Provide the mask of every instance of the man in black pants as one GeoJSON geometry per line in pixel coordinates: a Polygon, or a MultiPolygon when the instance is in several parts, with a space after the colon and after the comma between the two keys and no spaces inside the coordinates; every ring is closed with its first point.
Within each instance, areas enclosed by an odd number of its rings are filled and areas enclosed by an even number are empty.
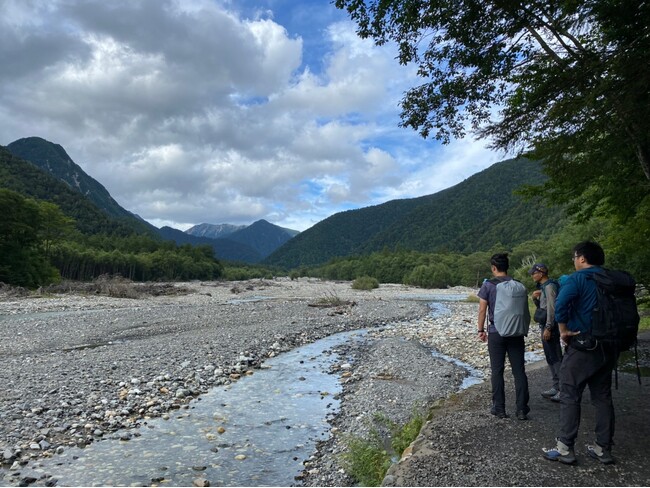
{"type": "MultiPolygon", "coordinates": [[[[496,284],[489,280],[484,282],[478,293],[479,300],[478,329],[479,339],[485,342],[487,340],[490,359],[492,394],[492,404],[491,413],[500,418],[506,418],[504,373],[505,367],[505,358],[507,353],[515,381],[517,416],[518,420],[527,420],[527,415],[530,411],[528,382],[525,370],[525,344],[523,336],[515,337],[501,337],[494,326],[494,312],[496,297],[496,284]],[[488,330],[483,329],[487,312],[489,321],[488,330]]],[[[494,254],[491,258],[491,272],[498,281],[513,280],[507,274],[509,263],[508,254],[494,254]]]]}
{"type": "Polygon", "coordinates": [[[584,241],[574,246],[573,259],[576,272],[569,276],[561,288],[556,303],[556,319],[559,324],[561,340],[568,344],[560,370],[560,429],[555,448],[543,449],[545,459],[570,464],[576,463],[574,447],[580,424],[582,395],[586,386],[589,386],[592,405],[596,411],[596,444],[586,446],[587,454],[604,464],[613,464],[614,460],[611,454],[615,421],[611,390],[612,372],[616,362],[616,352],[612,347],[594,340],[590,335],[592,324],[592,312],[597,303],[597,287],[591,275],[599,271],[605,260],[604,252],[601,246],[594,242],[584,241]]]}

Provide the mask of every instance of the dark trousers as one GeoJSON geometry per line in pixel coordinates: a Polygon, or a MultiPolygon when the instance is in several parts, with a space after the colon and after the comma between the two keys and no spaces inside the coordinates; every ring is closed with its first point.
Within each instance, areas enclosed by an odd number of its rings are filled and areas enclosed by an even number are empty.
{"type": "Polygon", "coordinates": [[[490,333],[488,339],[488,349],[490,358],[492,394],[493,408],[494,412],[505,412],[505,386],[504,381],[505,359],[507,354],[511,367],[515,383],[517,411],[523,411],[526,415],[530,410],[528,405],[529,399],[528,381],[525,371],[525,348],[524,337],[502,337],[497,333],[490,333]]]}
{"type": "Polygon", "coordinates": [[[569,345],[565,353],[560,370],[560,433],[559,438],[566,446],[573,447],[578,433],[581,417],[581,402],[584,389],[588,385],[590,390],[591,402],[596,411],[596,419],[595,431],[597,444],[606,449],[610,449],[613,442],[615,419],[611,390],[612,373],[617,357],[612,349],[598,345],[594,351],[581,351],[569,345]]]}
{"type": "Polygon", "coordinates": [[[546,360],[552,375],[553,384],[553,388],[559,391],[559,372],[562,360],[562,348],[560,342],[559,330],[554,330],[549,341],[544,341],[543,336],[544,326],[540,326],[541,339],[546,360]]]}

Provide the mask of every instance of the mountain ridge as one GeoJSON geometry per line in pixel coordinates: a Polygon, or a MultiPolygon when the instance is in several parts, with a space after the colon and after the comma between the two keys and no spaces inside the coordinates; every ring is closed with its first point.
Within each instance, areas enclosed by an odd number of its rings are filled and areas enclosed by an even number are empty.
{"type": "Polygon", "coordinates": [[[455,251],[464,253],[490,249],[497,244],[507,247],[537,236],[550,235],[562,219],[563,209],[559,207],[548,208],[535,201],[528,202],[513,192],[523,185],[543,182],[546,178],[539,163],[523,158],[516,158],[499,162],[453,186],[436,193],[410,199],[393,200],[374,206],[337,213],[318,223],[300,234],[266,258],[263,263],[290,268],[323,264],[332,258],[368,254],[387,248],[432,252],[455,251]],[[335,231],[336,239],[331,238],[335,231]]]}
{"type": "Polygon", "coordinates": [[[3,149],[9,155],[3,159],[17,161],[4,168],[15,185],[2,185],[21,193],[44,200],[52,200],[53,196],[47,188],[52,187],[57,195],[53,201],[61,206],[67,214],[77,219],[98,221],[100,225],[95,226],[86,221],[80,224],[84,232],[95,232],[96,228],[109,229],[120,225],[103,222],[114,220],[122,223],[120,234],[127,232],[126,227],[130,227],[137,232],[145,232],[179,244],[210,245],[213,249],[216,257],[223,260],[257,263],[298,232],[277,226],[266,221],[259,221],[247,226],[224,225],[227,230],[232,230],[227,236],[233,239],[196,236],[170,227],[157,228],[139,216],[121,207],[113,198],[103,185],[89,175],[76,163],[70,157],[62,146],[39,137],[33,136],[16,140],[3,149]],[[44,184],[30,190],[30,181],[43,180],[44,184]],[[83,204],[75,203],[74,193],[83,204]],[[21,175],[27,175],[27,181],[21,181],[21,175]],[[101,212],[105,217],[100,216],[96,211],[101,212]],[[80,204],[84,212],[78,209],[80,204]],[[12,171],[19,166],[19,171],[12,171]]]}
{"type": "MultiPolygon", "coordinates": [[[[300,266],[320,265],[333,258],[367,254],[385,249],[391,250],[402,249],[429,252],[451,251],[468,253],[498,246],[508,247],[532,238],[550,235],[563,219],[561,207],[547,208],[535,201],[525,201],[513,192],[522,185],[539,184],[545,180],[540,164],[523,158],[501,161],[455,185],[434,194],[407,199],[390,200],[381,204],[336,213],[301,233],[274,225],[263,219],[233,231],[221,238],[198,236],[169,227],[158,229],[134,214],[120,207],[101,184],[88,175],[70,159],[63,147],[36,137],[19,139],[10,145],[16,152],[36,159],[40,164],[27,160],[0,146],[2,186],[39,199],[50,200],[62,207],[72,217],[86,220],[79,225],[90,233],[120,228],[119,232],[152,232],[164,239],[183,244],[210,245],[219,259],[271,265],[290,269],[300,266]],[[55,200],[48,194],[49,188],[57,188],[55,200]],[[70,192],[75,193],[84,203],[75,203],[70,192]]],[[[231,224],[220,224],[227,231],[236,228],[231,224]]],[[[207,228],[213,224],[199,224],[192,229],[207,228]]]]}

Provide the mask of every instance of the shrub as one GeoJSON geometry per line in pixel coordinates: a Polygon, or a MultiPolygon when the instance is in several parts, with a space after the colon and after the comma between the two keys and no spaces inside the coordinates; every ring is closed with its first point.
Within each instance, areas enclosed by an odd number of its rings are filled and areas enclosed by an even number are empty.
{"type": "Polygon", "coordinates": [[[379,282],[376,278],[368,276],[363,276],[355,279],[352,284],[352,288],[358,290],[369,290],[374,289],[379,287],[379,282]]]}
{"type": "Polygon", "coordinates": [[[450,269],[447,265],[440,263],[432,263],[434,264],[416,266],[405,279],[405,284],[427,288],[444,288],[452,282],[452,274],[450,269]]]}
{"type": "Polygon", "coordinates": [[[380,486],[391,463],[390,455],[384,447],[381,437],[377,431],[371,431],[369,440],[356,437],[350,437],[346,440],[347,450],[341,456],[344,468],[348,474],[356,480],[362,486],[380,486]]]}
{"type": "Polygon", "coordinates": [[[392,447],[396,453],[401,456],[406,448],[416,439],[426,419],[421,415],[415,414],[404,426],[400,427],[395,426],[395,427],[391,429],[392,438],[391,443],[392,447]]]}

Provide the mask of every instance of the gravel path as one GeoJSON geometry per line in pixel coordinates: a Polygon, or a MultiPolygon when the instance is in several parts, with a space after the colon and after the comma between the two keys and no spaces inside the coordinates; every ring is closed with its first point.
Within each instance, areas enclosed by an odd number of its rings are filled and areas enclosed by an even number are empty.
{"type": "MultiPolygon", "coordinates": [[[[594,442],[594,410],[590,404],[588,388],[583,399],[582,420],[576,444],[577,466],[567,466],[542,459],[542,447],[554,447],[558,426],[559,405],[542,398],[539,393],[548,386],[549,372],[542,361],[527,369],[531,396],[529,420],[522,422],[513,417],[506,419],[497,419],[488,413],[490,394],[489,382],[473,386],[463,393],[442,402],[434,412],[433,419],[424,426],[419,436],[401,462],[392,466],[384,481],[383,486],[650,486],[650,465],[647,461],[648,438],[650,434],[650,384],[647,373],[650,362],[650,332],[639,336],[639,356],[646,373],[639,385],[636,375],[629,372],[619,371],[619,387],[612,392],[616,415],[615,445],[612,452],[617,464],[605,466],[587,456],[585,445],[594,442]]],[[[514,388],[510,375],[506,375],[508,401],[514,402],[514,388]]]]}

